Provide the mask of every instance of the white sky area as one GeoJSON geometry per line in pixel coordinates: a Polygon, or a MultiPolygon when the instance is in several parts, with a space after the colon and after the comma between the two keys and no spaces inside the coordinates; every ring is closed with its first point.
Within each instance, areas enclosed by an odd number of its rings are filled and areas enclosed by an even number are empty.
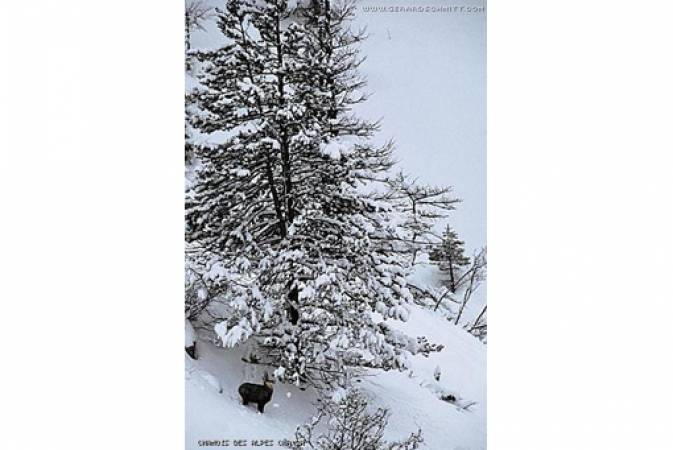
{"type": "Polygon", "coordinates": [[[368,101],[358,106],[357,112],[368,119],[383,119],[381,131],[375,139],[380,144],[392,138],[396,144],[396,156],[402,168],[423,183],[454,186],[454,196],[464,200],[448,219],[471,250],[486,245],[486,12],[469,13],[449,12],[363,12],[363,6],[414,6],[485,5],[484,2],[466,1],[458,2],[422,0],[367,0],[360,2],[355,27],[366,26],[369,37],[361,48],[366,60],[361,67],[368,80],[367,92],[373,93],[368,101]]]}

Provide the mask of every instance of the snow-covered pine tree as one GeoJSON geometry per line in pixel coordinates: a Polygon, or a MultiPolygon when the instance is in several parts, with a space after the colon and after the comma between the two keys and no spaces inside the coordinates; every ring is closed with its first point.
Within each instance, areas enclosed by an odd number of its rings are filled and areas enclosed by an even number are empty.
{"type": "Polygon", "coordinates": [[[189,182],[189,171],[194,163],[195,147],[194,131],[191,125],[191,118],[197,111],[193,96],[190,94],[191,86],[194,82],[194,76],[198,65],[194,55],[191,49],[191,37],[193,32],[197,30],[206,31],[205,25],[214,16],[214,8],[209,5],[203,0],[185,0],[185,54],[186,86],[187,94],[185,100],[185,164],[187,173],[186,175],[189,182]]]}
{"type": "Polygon", "coordinates": [[[465,242],[459,239],[456,232],[447,224],[446,228],[443,234],[441,243],[435,246],[430,254],[430,259],[438,264],[440,270],[448,273],[448,277],[445,281],[446,285],[450,292],[455,293],[460,287],[462,280],[464,280],[465,268],[470,265],[470,258],[464,255],[465,250],[464,248],[465,242]]]}
{"type": "Polygon", "coordinates": [[[339,381],[349,367],[405,368],[408,351],[417,351],[417,342],[374,320],[375,311],[385,318],[406,319],[411,294],[406,285],[406,260],[391,248],[397,238],[391,203],[363,193],[362,185],[374,179],[384,179],[383,173],[391,167],[391,144],[377,149],[367,142],[378,126],[351,115],[351,106],[366,99],[357,92],[365,84],[356,72],[360,61],[355,46],[363,36],[348,29],[354,6],[348,2],[335,6],[323,0],[319,6],[300,10],[289,7],[285,0],[230,0],[224,10],[217,11],[220,30],[229,42],[222,48],[197,54],[203,65],[203,87],[194,97],[202,113],[195,117],[192,124],[202,132],[224,132],[230,137],[224,144],[197,152],[201,165],[193,192],[187,203],[187,241],[193,255],[188,263],[199,268],[210,283],[208,293],[226,299],[226,313],[209,311],[208,315],[216,319],[215,331],[226,347],[250,340],[255,344],[258,361],[278,366],[276,377],[289,381],[310,380],[339,381]]]}
{"type": "Polygon", "coordinates": [[[196,30],[200,30],[205,31],[204,24],[213,14],[213,8],[207,4],[204,0],[186,0],[185,5],[185,50],[191,50],[191,33],[196,30]]]}
{"type": "Polygon", "coordinates": [[[400,249],[410,255],[412,264],[416,263],[418,252],[424,249],[432,249],[437,243],[437,237],[433,229],[436,221],[447,217],[448,212],[455,209],[455,204],[461,201],[450,196],[452,188],[448,186],[438,186],[422,185],[403,172],[399,172],[395,177],[387,181],[388,189],[386,194],[395,204],[402,213],[403,221],[398,225],[404,232],[403,241],[399,243],[400,249]]]}

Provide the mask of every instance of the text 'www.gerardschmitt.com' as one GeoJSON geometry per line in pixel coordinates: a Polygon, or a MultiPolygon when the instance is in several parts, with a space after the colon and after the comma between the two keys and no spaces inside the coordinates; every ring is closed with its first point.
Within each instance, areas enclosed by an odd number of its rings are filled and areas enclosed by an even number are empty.
{"type": "Polygon", "coordinates": [[[358,8],[364,13],[446,13],[465,14],[484,13],[486,8],[485,6],[468,6],[446,5],[429,5],[425,6],[399,5],[363,5],[358,8]]]}

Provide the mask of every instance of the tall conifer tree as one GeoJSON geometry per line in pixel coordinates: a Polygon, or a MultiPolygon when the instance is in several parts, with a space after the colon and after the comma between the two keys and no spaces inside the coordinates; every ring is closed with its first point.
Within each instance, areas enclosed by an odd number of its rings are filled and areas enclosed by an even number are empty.
{"type": "Polygon", "coordinates": [[[227,136],[223,145],[196,149],[201,165],[193,191],[187,202],[187,240],[191,251],[188,263],[209,280],[208,293],[225,299],[225,308],[208,314],[217,316],[216,332],[226,347],[252,340],[257,361],[277,365],[277,377],[292,381],[307,380],[335,381],[349,367],[406,368],[406,355],[418,351],[417,342],[378,322],[376,317],[406,319],[411,294],[406,285],[407,260],[392,248],[391,243],[398,239],[393,204],[363,192],[362,185],[381,178],[392,165],[390,144],[378,149],[368,142],[378,126],[352,115],[351,107],[367,98],[358,92],[365,84],[356,71],[361,61],[356,46],[364,34],[351,32],[348,25],[354,10],[351,2],[335,6],[328,0],[316,2],[309,8],[293,9],[283,0],[229,0],[225,9],[217,11],[219,27],[228,42],[222,48],[197,54],[202,63],[201,89],[192,96],[202,113],[192,118],[192,125],[204,133],[220,132],[227,136]]]}

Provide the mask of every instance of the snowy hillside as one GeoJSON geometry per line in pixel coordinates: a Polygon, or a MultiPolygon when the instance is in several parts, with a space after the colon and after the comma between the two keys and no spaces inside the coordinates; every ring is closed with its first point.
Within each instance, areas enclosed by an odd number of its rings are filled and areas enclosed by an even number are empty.
{"type": "MultiPolygon", "coordinates": [[[[361,380],[360,387],[373,399],[373,405],[391,408],[391,416],[387,437],[392,440],[407,435],[420,427],[423,431],[425,448],[436,450],[478,450],[486,448],[486,346],[459,327],[454,326],[427,310],[415,307],[407,323],[396,322],[396,326],[412,335],[424,335],[434,342],[444,344],[445,348],[439,353],[433,353],[428,358],[418,355],[414,357],[414,367],[410,373],[373,371],[361,380]],[[456,405],[438,399],[438,393],[453,394],[456,398],[456,405]],[[436,382],[433,376],[437,366],[441,369],[440,381],[436,382]],[[460,408],[473,402],[466,410],[460,408]]],[[[314,413],[315,393],[310,390],[302,391],[291,385],[277,384],[270,404],[262,416],[253,406],[242,406],[236,389],[243,382],[261,382],[262,369],[252,368],[241,361],[243,350],[224,350],[208,342],[200,341],[198,345],[200,359],[195,362],[186,356],[186,450],[200,449],[198,440],[248,439],[248,446],[252,439],[286,439],[292,437],[297,426],[307,421],[314,413]]]]}
{"type": "Polygon", "coordinates": [[[224,0],[191,0],[207,10],[208,5],[226,9],[217,18],[207,14],[190,32],[186,77],[187,105],[186,197],[187,247],[186,347],[194,359],[185,354],[186,396],[186,450],[215,446],[282,448],[279,441],[293,438],[297,427],[310,421],[330,397],[316,391],[307,380],[330,387],[338,404],[345,383],[365,394],[370,409],[383,408],[390,412],[384,436],[388,442],[401,441],[420,428],[426,450],[486,450],[486,288],[477,289],[485,279],[485,208],[485,143],[483,99],[484,17],[477,15],[408,15],[366,14],[354,7],[353,21],[339,18],[340,2],[308,2],[299,20],[292,1],[240,0],[227,9],[224,0]],[[260,415],[253,404],[243,406],[238,390],[242,383],[261,384],[264,372],[278,372],[271,400],[260,415]],[[362,42],[356,30],[365,25],[370,37],[362,42]],[[371,103],[361,91],[374,93],[371,103]],[[381,131],[373,122],[383,117],[381,131]],[[356,49],[365,59],[360,66],[356,49]]]}

